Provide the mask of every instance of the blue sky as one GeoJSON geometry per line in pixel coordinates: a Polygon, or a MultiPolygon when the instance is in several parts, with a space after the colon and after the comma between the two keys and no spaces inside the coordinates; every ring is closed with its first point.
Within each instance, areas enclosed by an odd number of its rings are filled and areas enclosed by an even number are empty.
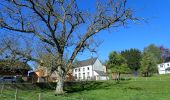
{"type": "MultiPolygon", "coordinates": [[[[135,15],[136,16],[146,19],[138,24],[129,24],[126,28],[110,29],[109,33],[108,31],[103,31],[98,34],[98,38],[102,40],[103,42],[103,44],[98,48],[98,52],[97,55],[95,54],[93,55],[98,57],[103,61],[107,60],[108,58],[109,53],[114,50],[115,51],[119,51],[132,48],[136,48],[142,50],[143,50],[143,48],[153,43],[159,46],[161,45],[165,45],[163,46],[170,48],[170,12],[169,14],[170,6],[170,0],[127,0],[128,6],[134,9],[135,15]]],[[[92,56],[91,55],[90,53],[83,53],[85,54],[79,56],[79,59],[85,59],[92,56]]],[[[91,5],[90,4],[91,0],[87,0],[86,2],[88,2],[88,5],[83,5],[83,7],[91,8],[90,7],[91,5]]]]}
{"type": "MultiPolygon", "coordinates": [[[[101,31],[97,36],[98,39],[104,41],[101,45],[97,50],[97,54],[93,54],[94,57],[99,57],[100,60],[104,61],[108,59],[108,56],[111,51],[119,51],[132,48],[136,48],[141,50],[148,45],[153,43],[159,46],[162,45],[166,47],[170,48],[170,44],[169,46],[170,40],[170,12],[169,14],[170,6],[170,0],[127,0],[128,6],[129,7],[133,8],[135,13],[135,16],[146,19],[145,20],[145,21],[142,21],[138,24],[129,24],[127,27],[123,28],[111,29],[108,31],[101,31]]],[[[93,9],[94,7],[94,1],[96,0],[81,0],[79,1],[80,7],[88,9],[93,9]]],[[[76,58],[80,60],[85,59],[91,57],[91,53],[87,52],[86,52],[82,54],[81,54],[76,58]]],[[[3,32],[5,33],[7,32],[0,30],[1,37],[3,32]]]]}

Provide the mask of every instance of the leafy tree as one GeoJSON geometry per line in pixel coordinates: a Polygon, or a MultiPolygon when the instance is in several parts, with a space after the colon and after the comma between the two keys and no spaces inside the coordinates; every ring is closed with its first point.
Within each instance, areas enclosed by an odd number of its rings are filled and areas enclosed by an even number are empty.
{"type": "Polygon", "coordinates": [[[109,54],[109,59],[107,63],[107,65],[111,71],[111,73],[117,73],[118,76],[117,77],[118,82],[120,79],[120,74],[129,72],[129,69],[127,65],[126,60],[122,55],[114,51],[109,54]]]}
{"type": "Polygon", "coordinates": [[[130,50],[125,50],[121,52],[121,54],[127,61],[128,67],[133,71],[137,71],[140,67],[140,63],[142,56],[141,51],[137,49],[128,49],[130,50]]]}
{"type": "Polygon", "coordinates": [[[155,61],[153,53],[147,52],[146,51],[143,55],[141,62],[141,66],[140,71],[142,75],[146,77],[150,76],[155,72],[157,71],[157,67],[156,60],[155,61]]]}
{"type": "Polygon", "coordinates": [[[144,53],[147,52],[148,53],[152,53],[153,57],[154,60],[155,58],[156,63],[161,63],[162,61],[161,52],[160,48],[153,44],[149,45],[148,47],[144,48],[144,53]]]}
{"type": "MultiPolygon", "coordinates": [[[[57,72],[58,78],[56,89],[56,94],[62,94],[64,93],[63,89],[65,76],[71,67],[72,69],[72,64],[77,55],[87,49],[93,52],[96,42],[92,42],[91,40],[97,40],[93,39],[95,35],[101,31],[112,27],[117,28],[126,25],[126,23],[131,21],[138,20],[138,18],[133,17],[132,9],[126,6],[126,0],[105,0],[104,2],[100,0],[96,2],[96,6],[95,4],[94,9],[96,10],[90,11],[85,8],[79,7],[79,1],[81,4],[81,0],[22,0],[2,0],[0,6],[1,10],[0,11],[0,28],[4,30],[8,30],[14,34],[24,34],[28,37],[31,36],[35,39],[29,41],[36,40],[36,42],[40,42],[45,45],[45,50],[55,57],[56,61],[55,65],[52,68],[52,70],[57,72]],[[77,32],[77,30],[81,30],[81,32],[77,32]],[[82,26],[84,29],[82,31],[82,26]]],[[[25,56],[31,60],[41,64],[41,60],[34,57],[21,52],[15,51],[19,55],[25,56]]]]}

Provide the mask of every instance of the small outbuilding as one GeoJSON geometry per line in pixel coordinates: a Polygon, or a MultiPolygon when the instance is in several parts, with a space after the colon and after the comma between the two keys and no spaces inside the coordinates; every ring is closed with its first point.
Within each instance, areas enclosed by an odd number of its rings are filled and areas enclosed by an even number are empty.
{"type": "Polygon", "coordinates": [[[11,60],[0,60],[0,76],[17,76],[18,75],[23,77],[27,77],[28,75],[28,71],[32,70],[31,69],[31,67],[27,64],[23,62],[11,60]]]}

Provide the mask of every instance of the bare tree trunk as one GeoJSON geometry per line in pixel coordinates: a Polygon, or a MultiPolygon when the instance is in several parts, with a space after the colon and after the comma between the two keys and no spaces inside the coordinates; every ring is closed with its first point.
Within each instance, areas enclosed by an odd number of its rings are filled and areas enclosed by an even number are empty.
{"type": "Polygon", "coordinates": [[[118,81],[120,81],[121,80],[120,73],[118,75],[118,81]]]}
{"type": "Polygon", "coordinates": [[[56,95],[59,94],[64,94],[64,89],[63,91],[64,83],[64,73],[62,69],[61,70],[61,66],[58,67],[58,71],[57,75],[58,73],[57,77],[58,75],[57,79],[57,81],[58,79],[55,93],[56,95]]]}
{"type": "Polygon", "coordinates": [[[120,81],[120,73],[117,73],[117,75],[116,82],[119,83],[120,81]]]}

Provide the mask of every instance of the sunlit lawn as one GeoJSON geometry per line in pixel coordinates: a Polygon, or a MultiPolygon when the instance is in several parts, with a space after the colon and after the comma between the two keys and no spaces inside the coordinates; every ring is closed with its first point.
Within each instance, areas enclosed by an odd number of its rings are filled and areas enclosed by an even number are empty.
{"type": "MultiPolygon", "coordinates": [[[[58,96],[54,96],[54,90],[18,90],[18,95],[19,99],[17,100],[38,100],[39,93],[41,93],[41,96],[42,100],[170,100],[170,75],[164,75],[160,76],[154,76],[149,78],[137,77],[133,77],[129,80],[125,80],[120,82],[120,84],[116,84],[115,81],[107,81],[97,82],[85,83],[84,81],[83,85],[75,86],[71,88],[67,88],[68,93],[64,94],[66,95],[58,96]]],[[[14,100],[15,89],[11,90],[5,90],[4,89],[3,94],[0,95],[0,100],[14,100]]]]}

